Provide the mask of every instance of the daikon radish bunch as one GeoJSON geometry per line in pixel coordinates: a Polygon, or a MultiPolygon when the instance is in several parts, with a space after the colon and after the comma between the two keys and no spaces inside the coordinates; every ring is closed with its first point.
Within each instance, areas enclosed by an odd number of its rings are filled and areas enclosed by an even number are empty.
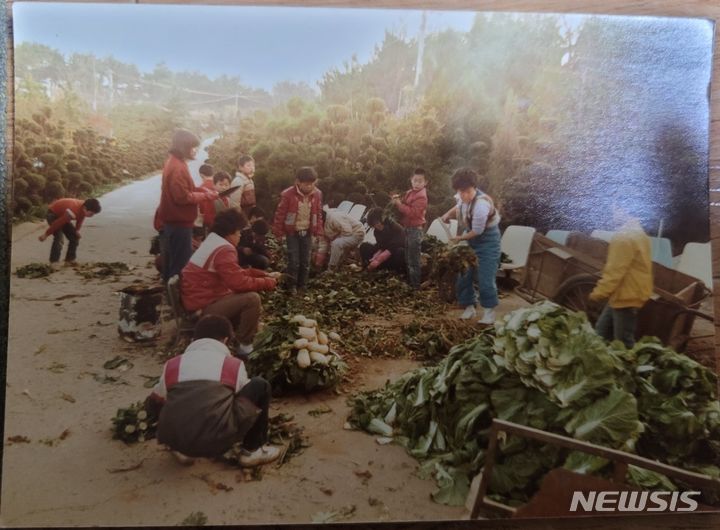
{"type": "Polygon", "coordinates": [[[332,358],[335,354],[330,351],[330,341],[338,342],[341,339],[337,333],[331,332],[327,334],[319,330],[316,320],[306,318],[304,315],[299,314],[291,317],[290,322],[298,324],[297,332],[298,337],[293,344],[293,349],[297,351],[296,359],[298,367],[305,369],[314,363],[316,363],[327,366],[332,358]]]}
{"type": "Polygon", "coordinates": [[[335,333],[324,332],[320,330],[317,322],[302,315],[287,314],[266,322],[262,329],[255,338],[253,351],[245,364],[249,375],[262,377],[271,383],[273,395],[297,392],[307,393],[319,390],[334,388],[342,379],[348,368],[338,352],[340,348],[340,337],[335,333]]]}
{"type": "Polygon", "coordinates": [[[155,437],[158,418],[154,416],[146,409],[143,402],[137,402],[126,408],[119,408],[114,418],[112,418],[113,428],[113,438],[122,440],[127,443],[142,442],[155,437]]]}

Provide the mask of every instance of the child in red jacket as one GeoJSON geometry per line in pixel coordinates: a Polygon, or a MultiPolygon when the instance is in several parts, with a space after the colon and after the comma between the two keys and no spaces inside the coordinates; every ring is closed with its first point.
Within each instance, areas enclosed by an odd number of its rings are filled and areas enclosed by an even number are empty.
{"type": "Polygon", "coordinates": [[[179,129],[174,133],[169,154],[163,169],[160,202],[156,216],[156,225],[162,226],[163,250],[163,279],[165,283],[171,277],[179,273],[187,263],[192,253],[193,226],[198,216],[198,205],[204,201],[217,199],[218,193],[213,190],[196,187],[190,174],[187,161],[195,158],[200,141],[195,135],[185,129],[179,129]]]}
{"type": "MultiPolygon", "coordinates": [[[[198,205],[202,217],[204,232],[204,236],[209,232],[214,222],[216,215],[230,206],[228,197],[219,195],[217,199],[204,201],[198,205]]],[[[206,187],[219,193],[219,194],[229,189],[231,180],[230,175],[226,172],[222,171],[218,171],[211,177],[210,186],[206,186],[205,182],[203,182],[203,187],[206,187]]]]}
{"type": "Polygon", "coordinates": [[[238,351],[243,354],[249,354],[252,350],[252,342],[257,331],[262,307],[258,291],[271,290],[275,288],[279,273],[268,273],[255,269],[244,269],[240,267],[236,248],[239,242],[242,228],[246,225],[247,221],[243,214],[234,209],[229,209],[217,215],[211,232],[191,257],[188,263],[182,270],[181,283],[182,301],[185,309],[191,312],[200,310],[204,313],[225,316],[233,323],[240,346],[238,351]]]}
{"type": "Polygon", "coordinates": [[[287,247],[288,265],[287,273],[290,279],[288,289],[291,294],[304,290],[308,278],[311,257],[312,241],[312,236],[321,237],[324,233],[322,214],[322,192],[316,187],[317,173],[313,167],[302,167],[296,172],[295,184],[282,192],[281,199],[274,216],[273,233],[278,239],[285,238],[287,247]]]}
{"type": "Polygon", "coordinates": [[[99,201],[94,198],[84,200],[69,198],[60,198],[50,204],[46,217],[49,227],[38,239],[42,242],[49,236],[54,236],[50,254],[50,264],[56,270],[59,265],[59,261],[63,246],[63,235],[67,238],[69,243],[65,259],[66,265],[76,265],[76,253],[80,237],[80,230],[85,218],[89,218],[102,210],[99,201]],[[76,221],[74,226],[71,222],[76,221]]]}
{"type": "Polygon", "coordinates": [[[417,168],[411,178],[411,189],[406,192],[402,200],[397,196],[393,197],[393,201],[401,214],[400,223],[405,227],[406,235],[406,248],[405,252],[408,272],[408,279],[411,286],[416,289],[420,289],[421,275],[421,244],[423,237],[423,230],[425,223],[425,215],[428,203],[427,190],[426,191],[427,179],[426,173],[423,169],[417,168]]]}

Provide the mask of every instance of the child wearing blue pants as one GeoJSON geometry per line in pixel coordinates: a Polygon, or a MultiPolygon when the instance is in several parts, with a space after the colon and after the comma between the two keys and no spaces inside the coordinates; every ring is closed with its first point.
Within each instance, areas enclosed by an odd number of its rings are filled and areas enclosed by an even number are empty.
{"type": "Polygon", "coordinates": [[[479,175],[471,168],[461,168],[452,175],[452,186],[456,193],[457,205],[441,217],[446,224],[452,218],[457,218],[464,227],[462,235],[451,237],[452,242],[466,241],[476,254],[479,264],[458,277],[456,288],[459,304],[465,308],[461,319],[475,318],[478,298],[474,283],[478,283],[480,304],[484,311],[479,323],[484,324],[493,324],[496,317],[495,308],[499,303],[495,278],[500,260],[500,232],[499,228],[500,216],[490,196],[482,192],[477,186],[479,175]]]}

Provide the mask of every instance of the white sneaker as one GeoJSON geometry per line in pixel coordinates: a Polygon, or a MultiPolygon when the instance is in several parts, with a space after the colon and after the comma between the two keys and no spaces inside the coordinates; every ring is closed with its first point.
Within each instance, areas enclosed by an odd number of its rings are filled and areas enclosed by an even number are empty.
{"type": "Polygon", "coordinates": [[[242,467],[253,467],[263,465],[274,461],[279,458],[281,453],[280,448],[268,445],[265,445],[254,451],[243,454],[239,457],[239,462],[242,467]]]}
{"type": "Polygon", "coordinates": [[[465,320],[474,318],[477,314],[476,310],[474,306],[467,306],[464,311],[460,317],[460,319],[465,319],[465,320]]]}
{"type": "Polygon", "coordinates": [[[238,346],[237,350],[238,354],[245,356],[251,355],[249,354],[253,352],[253,344],[246,344],[240,343],[238,346]]]}
{"type": "Polygon", "coordinates": [[[496,315],[494,309],[490,308],[484,308],[483,317],[477,322],[480,324],[490,325],[494,323],[496,319],[496,315]]]}
{"type": "Polygon", "coordinates": [[[190,457],[179,452],[175,450],[171,451],[176,460],[182,465],[187,466],[194,464],[195,459],[192,457],[190,457]]]}

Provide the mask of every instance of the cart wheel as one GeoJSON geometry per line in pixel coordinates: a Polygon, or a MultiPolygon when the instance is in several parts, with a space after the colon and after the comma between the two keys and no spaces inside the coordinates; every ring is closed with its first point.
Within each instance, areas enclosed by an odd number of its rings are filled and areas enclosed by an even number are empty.
{"type": "Polygon", "coordinates": [[[455,273],[448,272],[438,280],[438,292],[441,300],[446,303],[454,303],[456,300],[456,286],[457,274],[455,273]]]}
{"type": "Polygon", "coordinates": [[[567,279],[560,285],[556,293],[552,298],[553,301],[571,310],[585,312],[591,324],[595,324],[604,306],[604,302],[596,302],[588,300],[589,295],[594,288],[598,280],[595,276],[588,274],[578,274],[567,279]]]}

